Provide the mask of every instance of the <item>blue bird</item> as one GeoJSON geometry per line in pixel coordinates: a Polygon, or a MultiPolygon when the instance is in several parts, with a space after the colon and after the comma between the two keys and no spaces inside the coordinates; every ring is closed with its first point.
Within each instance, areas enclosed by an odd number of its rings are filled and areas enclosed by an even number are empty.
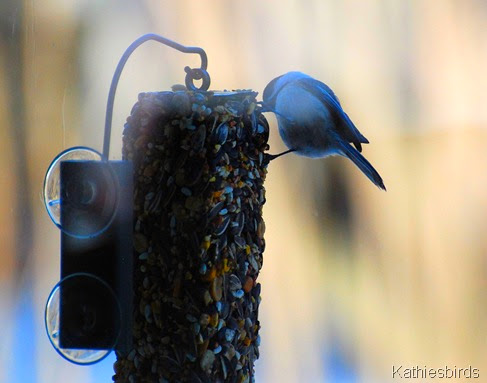
{"type": "Polygon", "coordinates": [[[289,72],[272,80],[263,91],[263,112],[270,111],[276,114],[280,136],[289,149],[282,153],[271,156],[271,160],[290,152],[307,157],[318,158],[334,155],[340,155],[348,158],[379,188],[387,190],[380,175],[361,153],[363,144],[370,143],[359,131],[342,108],[338,99],[331,89],[325,84],[301,72],[289,72]]]}

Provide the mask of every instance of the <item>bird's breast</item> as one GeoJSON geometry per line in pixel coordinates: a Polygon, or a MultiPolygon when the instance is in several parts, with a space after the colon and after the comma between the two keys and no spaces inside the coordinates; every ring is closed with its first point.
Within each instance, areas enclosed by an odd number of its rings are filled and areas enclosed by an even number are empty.
{"type": "Polygon", "coordinates": [[[297,86],[286,86],[281,90],[276,99],[275,109],[278,113],[277,117],[280,135],[286,145],[291,149],[295,149],[298,154],[311,157],[323,157],[328,155],[335,154],[333,148],[331,130],[335,129],[333,120],[329,110],[320,100],[302,88],[297,86]]]}

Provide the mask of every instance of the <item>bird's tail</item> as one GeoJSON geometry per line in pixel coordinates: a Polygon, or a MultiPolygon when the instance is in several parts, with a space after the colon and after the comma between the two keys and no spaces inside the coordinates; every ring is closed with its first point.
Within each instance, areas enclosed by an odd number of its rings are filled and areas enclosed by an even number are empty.
{"type": "Polygon", "coordinates": [[[368,161],[364,156],[348,143],[343,141],[342,139],[338,139],[340,148],[343,155],[347,157],[357,165],[360,170],[377,186],[382,189],[387,190],[380,175],[368,161]]]}

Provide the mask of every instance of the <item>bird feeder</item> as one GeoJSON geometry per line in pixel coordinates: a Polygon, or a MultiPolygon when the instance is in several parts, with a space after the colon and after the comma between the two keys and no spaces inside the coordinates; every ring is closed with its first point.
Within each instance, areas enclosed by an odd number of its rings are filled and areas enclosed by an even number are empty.
{"type": "Polygon", "coordinates": [[[254,381],[254,362],[259,356],[259,324],[260,285],[257,280],[263,261],[265,223],[262,218],[262,208],[265,201],[264,181],[269,158],[266,154],[269,128],[256,99],[257,93],[250,90],[226,91],[210,91],[206,53],[200,48],[185,47],[152,33],[139,38],[125,52],[115,72],[108,99],[103,154],[88,148],[75,148],[62,153],[51,165],[46,178],[45,196],[48,212],[61,230],[61,281],[52,292],[46,308],[46,324],[51,341],[60,354],[75,363],[88,364],[101,359],[111,350],[115,350],[117,358],[113,380],[117,382],[246,382],[254,381]],[[129,56],[139,45],[148,40],[154,40],[186,53],[200,54],[201,68],[186,68],[185,86],[175,86],[172,90],[140,94],[124,126],[122,161],[108,161],[114,95],[122,69],[129,56]],[[194,80],[201,80],[200,88],[194,85],[194,80]]]}

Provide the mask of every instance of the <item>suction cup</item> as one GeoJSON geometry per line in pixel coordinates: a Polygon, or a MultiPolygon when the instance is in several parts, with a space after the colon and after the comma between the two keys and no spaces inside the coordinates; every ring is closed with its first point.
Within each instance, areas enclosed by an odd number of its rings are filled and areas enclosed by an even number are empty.
{"type": "Polygon", "coordinates": [[[69,235],[80,238],[87,238],[97,236],[106,229],[112,221],[116,211],[118,202],[118,183],[116,175],[108,161],[101,161],[102,157],[100,153],[90,148],[84,147],[73,147],[59,154],[50,165],[44,181],[44,199],[46,208],[53,222],[64,232],[69,235]]]}
{"type": "Polygon", "coordinates": [[[99,161],[102,159],[102,155],[93,149],[86,147],[79,146],[70,148],[58,154],[54,160],[51,163],[46,173],[44,184],[43,194],[45,206],[50,217],[55,224],[60,227],[61,212],[60,185],[60,162],[68,160],[86,160],[99,161]]]}
{"type": "Polygon", "coordinates": [[[72,363],[83,365],[93,364],[105,358],[114,348],[120,335],[121,321],[121,312],[120,305],[113,291],[106,282],[95,276],[84,273],[78,273],[66,277],[56,285],[50,294],[45,308],[45,324],[47,333],[52,345],[61,356],[72,363]]]}

